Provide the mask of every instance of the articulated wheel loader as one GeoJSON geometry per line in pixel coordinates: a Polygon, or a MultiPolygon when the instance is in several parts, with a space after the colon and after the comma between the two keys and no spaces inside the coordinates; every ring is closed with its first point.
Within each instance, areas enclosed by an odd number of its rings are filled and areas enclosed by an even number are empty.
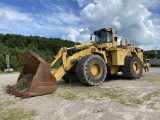
{"type": "Polygon", "coordinates": [[[121,71],[124,78],[129,79],[139,79],[142,75],[143,67],[147,71],[149,71],[148,66],[149,68],[149,64],[143,60],[143,50],[136,46],[134,42],[127,39],[121,40],[119,46],[117,43],[116,31],[111,28],[104,28],[93,32],[95,33],[91,34],[91,42],[87,44],[77,45],[73,47],[68,48],[64,47],[61,48],[58,53],[54,58],[53,62],[49,64],[38,55],[31,51],[25,53],[18,58],[25,63],[22,71],[20,74],[16,85],[10,87],[7,91],[9,94],[13,94],[22,98],[53,93],[58,88],[57,82],[63,78],[64,80],[70,82],[79,81],[83,84],[91,86],[96,86],[102,84],[106,78],[106,76],[113,76],[117,75],[117,73],[121,71]],[[53,73],[51,73],[51,67],[61,58],[61,64],[57,70],[53,73]],[[80,50],[71,56],[67,57],[67,51],[71,49],[80,50]]]}

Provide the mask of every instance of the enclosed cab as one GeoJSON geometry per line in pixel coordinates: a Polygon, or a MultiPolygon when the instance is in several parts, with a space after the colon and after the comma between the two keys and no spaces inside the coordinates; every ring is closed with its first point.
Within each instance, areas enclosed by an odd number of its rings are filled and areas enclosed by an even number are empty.
{"type": "Polygon", "coordinates": [[[141,77],[142,73],[143,63],[143,50],[134,45],[134,41],[129,41],[128,39],[122,40],[120,41],[120,45],[117,45],[117,39],[116,34],[117,32],[111,28],[105,28],[95,31],[94,32],[95,40],[93,40],[97,43],[97,47],[101,52],[101,50],[105,51],[107,60],[107,74],[108,76],[112,75],[116,76],[118,72],[122,71],[124,77],[128,78],[133,79],[141,77]],[[126,72],[125,68],[128,68],[126,67],[130,68],[130,73],[126,72]]]}

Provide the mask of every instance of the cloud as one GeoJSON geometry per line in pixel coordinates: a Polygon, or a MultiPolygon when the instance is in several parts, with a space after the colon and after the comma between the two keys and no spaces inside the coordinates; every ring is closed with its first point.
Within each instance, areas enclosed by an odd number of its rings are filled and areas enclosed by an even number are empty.
{"type": "Polygon", "coordinates": [[[119,21],[118,22],[119,16],[117,16],[117,18],[116,16],[111,24],[117,28],[118,29],[122,28],[121,27],[121,25],[119,21]]]}
{"type": "Polygon", "coordinates": [[[60,37],[63,39],[67,39],[79,42],[84,43],[90,42],[89,38],[91,33],[96,30],[106,27],[110,27],[116,29],[118,32],[117,36],[124,38],[128,38],[132,40],[136,41],[137,44],[145,49],[152,49],[156,47],[158,48],[160,35],[159,33],[160,29],[160,13],[153,11],[159,9],[159,0],[155,0],[151,1],[147,0],[133,0],[135,1],[127,0],[87,0],[89,1],[83,0],[72,0],[72,2],[78,1],[80,8],[75,9],[71,2],[60,2],[57,0],[54,1],[50,0],[38,0],[38,2],[34,0],[34,5],[30,7],[33,8],[29,10],[27,9],[15,7],[0,3],[0,33],[9,33],[27,35],[37,35],[47,37],[60,37]],[[77,13],[80,9],[81,13],[77,13]]]}
{"type": "Polygon", "coordinates": [[[78,3],[80,7],[84,6],[86,0],[77,0],[78,3]]]}
{"type": "Polygon", "coordinates": [[[4,33],[8,33],[12,32],[10,33],[20,34],[22,32],[26,32],[26,34],[29,33],[30,26],[28,26],[32,23],[33,24],[34,19],[32,18],[30,14],[24,13],[21,12],[16,9],[17,8],[4,6],[1,5],[0,10],[0,32],[4,33]]]}
{"type": "Polygon", "coordinates": [[[0,32],[5,34],[8,33],[16,34],[29,35],[36,35],[48,37],[59,37],[63,35],[66,36],[64,39],[74,38],[75,37],[71,37],[71,33],[69,32],[73,32],[73,29],[77,29],[78,25],[79,27],[80,25],[81,20],[79,16],[75,15],[71,10],[67,11],[63,11],[63,10],[60,6],[56,6],[48,3],[43,5],[43,10],[38,10],[41,8],[34,9],[34,10],[33,14],[32,11],[24,11],[24,9],[20,8],[15,8],[15,7],[0,3],[0,32]],[[68,37],[67,38],[68,34],[70,34],[70,37],[68,37]],[[54,6],[56,10],[53,9],[54,6]]]}
{"type": "Polygon", "coordinates": [[[158,8],[160,5],[160,1],[158,0],[154,0],[150,1],[146,0],[143,0],[144,5],[148,8],[153,8],[151,9],[156,8],[158,8]]]}
{"type": "Polygon", "coordinates": [[[90,32],[95,31],[93,30],[99,29],[105,27],[110,27],[118,30],[118,36],[126,37],[132,40],[135,40],[138,45],[143,46],[144,49],[148,49],[148,47],[148,46],[152,46],[152,50],[154,46],[157,46],[157,44],[160,44],[159,37],[160,39],[160,34],[157,32],[160,31],[160,25],[159,18],[152,18],[153,14],[153,13],[149,11],[145,5],[149,3],[152,4],[152,2],[147,0],[148,2],[141,0],[127,1],[129,0],[94,0],[94,2],[89,4],[82,10],[81,15],[90,32]]]}
{"type": "Polygon", "coordinates": [[[94,0],[77,0],[78,3],[80,7],[83,7],[92,2],[94,0]]]}

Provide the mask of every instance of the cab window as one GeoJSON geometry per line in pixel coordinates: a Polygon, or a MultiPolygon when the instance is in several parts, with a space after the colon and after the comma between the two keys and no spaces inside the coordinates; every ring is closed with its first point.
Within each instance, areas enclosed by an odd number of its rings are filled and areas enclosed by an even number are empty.
{"type": "Polygon", "coordinates": [[[109,32],[102,32],[102,36],[101,39],[102,43],[112,42],[111,41],[111,33],[109,32]]]}

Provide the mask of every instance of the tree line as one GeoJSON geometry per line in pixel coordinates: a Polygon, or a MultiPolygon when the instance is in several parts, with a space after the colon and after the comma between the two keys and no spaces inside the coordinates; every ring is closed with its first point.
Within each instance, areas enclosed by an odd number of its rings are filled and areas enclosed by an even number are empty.
{"type": "MultiPolygon", "coordinates": [[[[29,50],[31,50],[37,53],[38,54],[45,60],[49,63],[53,60],[53,56],[56,55],[60,48],[65,46],[66,47],[71,47],[75,45],[75,43],[75,42],[67,40],[62,40],[59,38],[50,38],[35,36],[27,36],[11,34],[0,34],[0,71],[3,71],[6,67],[6,55],[9,55],[10,57],[10,66],[15,70],[19,70],[23,67],[23,63],[17,59],[17,55],[18,56],[28,51],[29,50]]],[[[69,55],[72,54],[75,52],[70,50],[68,53],[69,55]]],[[[76,43],[76,44],[80,44],[81,43],[76,43]]]]}
{"type": "Polygon", "coordinates": [[[155,50],[157,51],[153,50],[147,50],[149,51],[144,51],[144,58],[151,59],[155,58],[156,56],[159,60],[160,58],[160,50],[155,50]]]}

